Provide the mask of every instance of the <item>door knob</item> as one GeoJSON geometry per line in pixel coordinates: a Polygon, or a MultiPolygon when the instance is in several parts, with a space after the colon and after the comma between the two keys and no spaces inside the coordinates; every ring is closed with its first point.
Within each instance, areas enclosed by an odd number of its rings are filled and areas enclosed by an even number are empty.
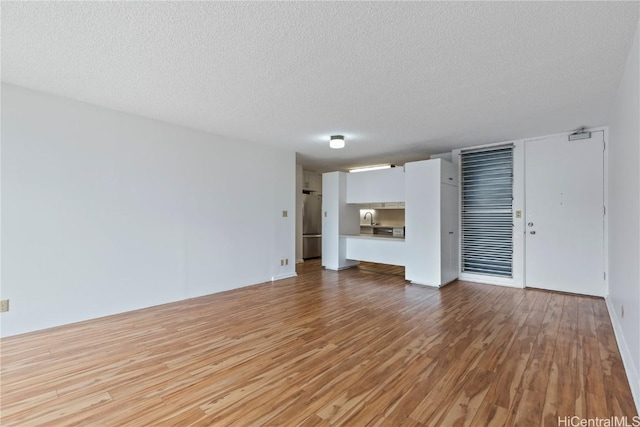
{"type": "Polygon", "coordinates": [[[534,225],[533,222],[529,222],[527,225],[530,227],[532,227],[534,225]]]}
{"type": "Polygon", "coordinates": [[[534,230],[529,232],[531,233],[530,234],[534,235],[535,233],[536,235],[536,231],[534,230]]]}

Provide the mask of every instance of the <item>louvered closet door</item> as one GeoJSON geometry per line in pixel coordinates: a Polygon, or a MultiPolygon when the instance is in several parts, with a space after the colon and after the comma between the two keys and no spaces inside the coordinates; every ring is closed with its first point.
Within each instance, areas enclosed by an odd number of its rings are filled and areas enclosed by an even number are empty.
{"type": "Polygon", "coordinates": [[[513,146],[503,146],[478,151],[462,152],[461,156],[462,190],[462,202],[461,267],[463,273],[480,274],[508,278],[512,278],[513,240],[512,206],[513,200],[513,146]]]}

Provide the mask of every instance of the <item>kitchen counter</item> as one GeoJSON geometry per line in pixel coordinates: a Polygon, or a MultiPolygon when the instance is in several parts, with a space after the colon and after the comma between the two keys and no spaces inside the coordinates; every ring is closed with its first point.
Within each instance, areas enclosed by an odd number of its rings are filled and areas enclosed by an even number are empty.
{"type": "Polygon", "coordinates": [[[401,239],[404,235],[404,226],[394,226],[375,224],[377,225],[360,225],[360,234],[363,235],[388,236],[400,237],[401,239]]]}
{"type": "Polygon", "coordinates": [[[386,240],[397,240],[404,241],[405,237],[403,236],[384,235],[380,235],[368,233],[362,233],[360,234],[339,235],[341,236],[339,237],[359,238],[363,239],[386,240]]]}
{"type": "Polygon", "coordinates": [[[351,235],[340,235],[340,239],[343,240],[346,248],[346,259],[351,260],[364,261],[402,266],[405,266],[405,240],[403,236],[380,235],[364,234],[355,234],[351,235]]]}

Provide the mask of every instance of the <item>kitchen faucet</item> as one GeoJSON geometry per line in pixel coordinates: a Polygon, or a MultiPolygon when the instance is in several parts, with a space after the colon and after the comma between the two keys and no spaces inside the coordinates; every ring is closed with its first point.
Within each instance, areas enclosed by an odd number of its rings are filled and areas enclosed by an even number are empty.
{"type": "Polygon", "coordinates": [[[366,212],[363,217],[364,220],[366,220],[366,218],[367,214],[371,215],[371,226],[375,225],[374,224],[373,216],[372,212],[366,212]]]}

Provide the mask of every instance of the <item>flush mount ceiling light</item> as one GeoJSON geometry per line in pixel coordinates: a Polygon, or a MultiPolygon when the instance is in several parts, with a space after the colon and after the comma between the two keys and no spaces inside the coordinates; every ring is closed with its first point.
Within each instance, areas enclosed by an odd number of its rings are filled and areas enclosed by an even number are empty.
{"type": "Polygon", "coordinates": [[[384,169],[390,168],[395,166],[389,164],[386,164],[382,165],[378,165],[372,166],[360,167],[349,169],[350,174],[351,173],[368,171],[384,169]]]}
{"type": "Polygon", "coordinates": [[[332,135],[330,138],[330,148],[335,149],[340,149],[344,148],[345,144],[344,137],[343,135],[332,135]]]}

